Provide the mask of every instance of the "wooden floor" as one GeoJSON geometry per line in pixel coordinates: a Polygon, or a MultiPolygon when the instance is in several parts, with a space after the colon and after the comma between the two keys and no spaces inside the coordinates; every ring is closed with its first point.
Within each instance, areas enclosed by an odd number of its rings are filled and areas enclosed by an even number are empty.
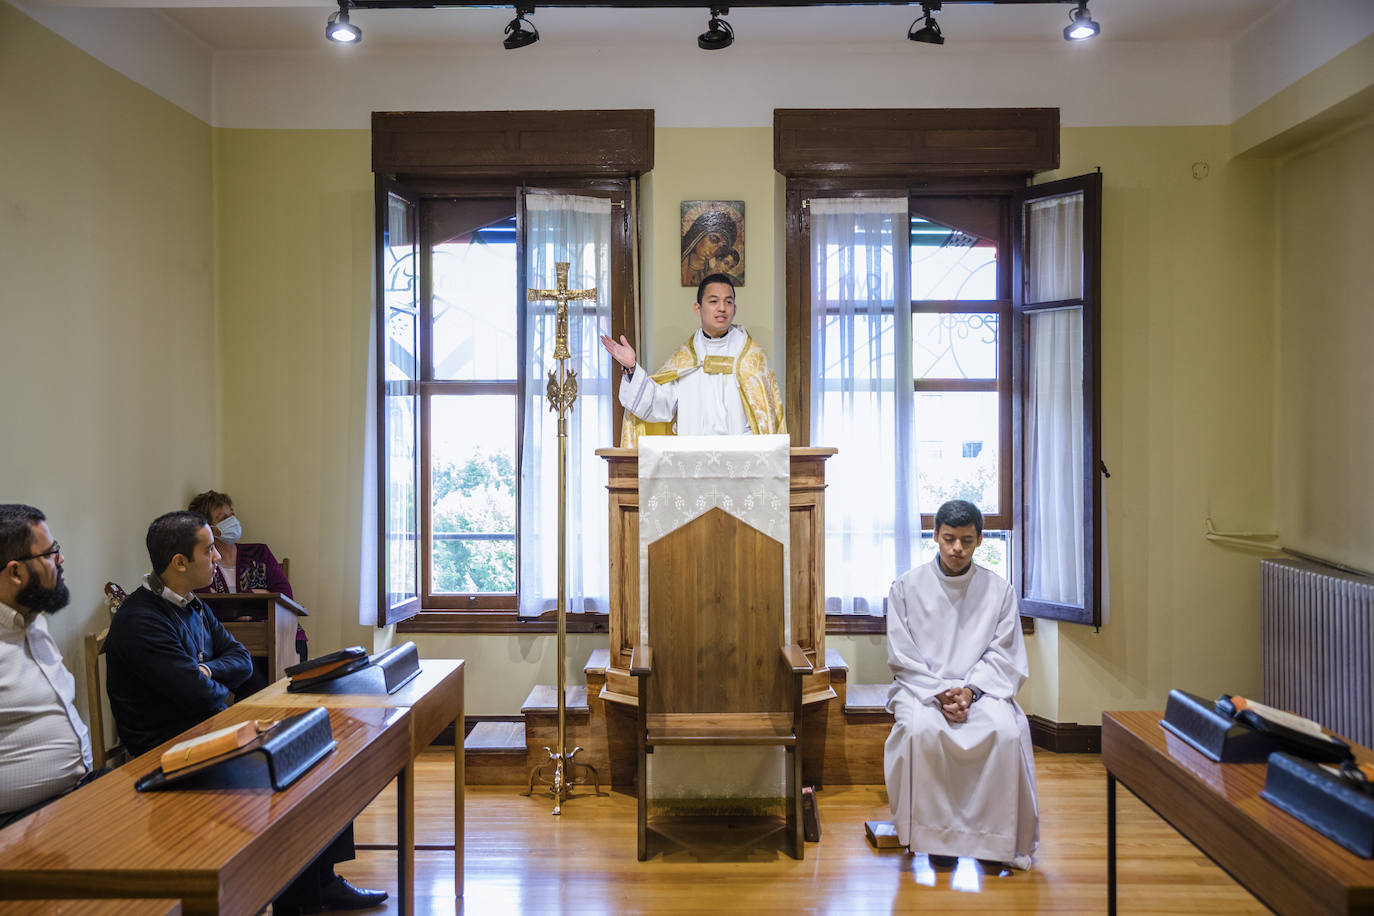
{"type": "MultiPolygon", "coordinates": [[[[575,798],[554,818],[548,797],[522,798],[513,787],[467,789],[466,894],[460,906],[454,905],[451,852],[417,849],[417,914],[482,913],[882,913],[922,910],[938,913],[1104,913],[1106,908],[1105,773],[1096,755],[1058,755],[1037,751],[1041,842],[1031,871],[984,875],[974,860],[961,860],[953,871],[932,871],[926,857],[899,850],[875,851],[864,839],[863,821],[888,818],[886,794],[881,786],[835,787],[817,794],[823,840],[807,845],[805,861],[797,862],[779,851],[661,852],[642,864],[635,857],[635,799],[629,794],[575,798]]],[[[1266,909],[1124,789],[1118,789],[1120,912],[1126,914],[1266,913],[1266,909]]],[[[421,847],[451,842],[452,751],[432,750],[419,761],[417,842],[421,847]]],[[[363,848],[355,861],[339,865],[339,871],[362,886],[395,889],[395,851],[363,848]]],[[[358,845],[395,843],[394,786],[355,822],[358,845]]]]}

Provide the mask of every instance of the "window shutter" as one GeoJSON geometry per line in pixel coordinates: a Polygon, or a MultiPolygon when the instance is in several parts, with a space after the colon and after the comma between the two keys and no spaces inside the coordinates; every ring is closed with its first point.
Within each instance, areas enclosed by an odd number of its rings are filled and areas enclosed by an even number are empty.
{"type": "Polygon", "coordinates": [[[420,423],[419,408],[420,355],[419,196],[395,181],[379,174],[376,181],[376,227],[378,448],[379,516],[378,626],[387,626],[409,618],[419,612],[420,540],[420,423]]]}
{"type": "Polygon", "coordinates": [[[1027,188],[1016,196],[1013,225],[1014,401],[1014,427],[1020,455],[1014,478],[1015,527],[1019,534],[1021,611],[1024,615],[1101,626],[1104,601],[1102,490],[1100,440],[1100,328],[1101,176],[1100,172],[1027,188]]]}

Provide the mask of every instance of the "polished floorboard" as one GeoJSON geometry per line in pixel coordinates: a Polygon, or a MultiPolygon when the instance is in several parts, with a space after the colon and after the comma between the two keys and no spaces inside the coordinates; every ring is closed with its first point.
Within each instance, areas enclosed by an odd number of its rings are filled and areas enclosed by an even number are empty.
{"type": "MultiPolygon", "coordinates": [[[[548,796],[523,797],[512,787],[468,787],[466,799],[466,893],[455,907],[451,853],[423,847],[451,843],[452,751],[429,750],[417,764],[416,912],[421,914],[484,913],[801,913],[850,914],[922,911],[937,913],[1104,913],[1106,909],[1105,773],[1097,755],[1060,755],[1036,751],[1042,839],[1030,871],[986,875],[974,860],[962,859],[953,871],[933,871],[926,857],[901,850],[874,850],[865,839],[863,822],[888,818],[886,794],[881,786],[831,787],[817,794],[823,839],[807,846],[803,862],[768,847],[659,852],[643,864],[635,856],[635,800],[632,794],[573,798],[555,818],[548,796]]],[[[1119,913],[1126,914],[1264,913],[1269,911],[1126,790],[1118,788],[1119,913]]],[[[338,868],[356,884],[395,891],[395,850],[365,847],[395,843],[395,786],[379,797],[355,823],[359,858],[338,868]]],[[[393,899],[387,909],[368,913],[396,912],[393,899]]]]}

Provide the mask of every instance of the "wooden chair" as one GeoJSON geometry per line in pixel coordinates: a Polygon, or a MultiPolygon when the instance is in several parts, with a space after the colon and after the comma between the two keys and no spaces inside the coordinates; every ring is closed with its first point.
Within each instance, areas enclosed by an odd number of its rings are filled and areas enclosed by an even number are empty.
{"type": "Polygon", "coordinates": [[[718,508],[714,509],[649,546],[648,633],[657,651],[647,644],[634,648],[630,671],[638,680],[638,859],[648,857],[648,832],[656,826],[648,819],[647,755],[662,746],[781,746],[787,751],[785,815],[781,820],[793,858],[803,858],[800,734],[802,718],[802,679],[813,668],[798,645],[784,643],[783,546],[718,508]]]}
{"type": "Polygon", "coordinates": [[[94,770],[99,770],[107,766],[119,766],[128,759],[128,754],[116,736],[114,745],[106,746],[104,723],[105,693],[100,668],[100,656],[104,654],[105,643],[110,629],[107,627],[97,634],[86,634],[85,639],[85,664],[89,726],[94,770]]]}

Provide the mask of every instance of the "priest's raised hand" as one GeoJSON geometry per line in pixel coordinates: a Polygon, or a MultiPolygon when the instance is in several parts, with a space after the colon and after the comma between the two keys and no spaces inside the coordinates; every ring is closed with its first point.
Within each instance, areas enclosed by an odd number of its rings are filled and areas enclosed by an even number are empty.
{"type": "Polygon", "coordinates": [[[609,354],[627,370],[632,371],[636,365],[636,354],[634,348],[630,345],[625,336],[621,335],[618,343],[607,334],[601,334],[600,340],[603,347],[609,354]]]}

